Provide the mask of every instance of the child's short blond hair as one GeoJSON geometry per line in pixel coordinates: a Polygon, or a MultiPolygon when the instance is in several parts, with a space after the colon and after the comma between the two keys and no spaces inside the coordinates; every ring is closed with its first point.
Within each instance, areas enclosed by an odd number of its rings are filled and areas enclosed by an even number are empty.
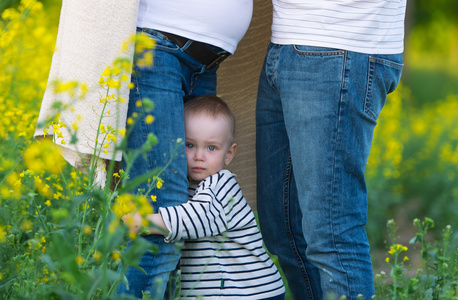
{"type": "Polygon", "coordinates": [[[184,106],[184,115],[191,114],[196,114],[203,113],[215,118],[222,116],[227,119],[231,127],[230,131],[232,135],[232,141],[235,136],[235,118],[232,112],[226,103],[219,97],[212,95],[201,95],[203,96],[198,96],[189,100],[185,101],[184,106]]]}

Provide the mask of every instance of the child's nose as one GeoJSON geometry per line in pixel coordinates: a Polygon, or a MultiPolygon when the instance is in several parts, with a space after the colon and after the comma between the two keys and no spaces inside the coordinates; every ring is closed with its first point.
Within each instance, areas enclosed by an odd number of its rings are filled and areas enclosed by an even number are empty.
{"type": "Polygon", "coordinates": [[[201,149],[196,149],[194,157],[195,160],[200,160],[200,161],[204,159],[204,151],[201,149]]]}

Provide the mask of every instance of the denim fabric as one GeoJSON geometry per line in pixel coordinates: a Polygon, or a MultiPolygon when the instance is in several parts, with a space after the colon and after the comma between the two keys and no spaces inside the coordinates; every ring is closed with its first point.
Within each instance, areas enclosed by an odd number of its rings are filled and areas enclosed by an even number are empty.
{"type": "MultiPolygon", "coordinates": [[[[155,118],[153,124],[147,124],[143,119],[138,122],[128,139],[128,149],[135,149],[140,148],[146,140],[148,133],[152,132],[158,137],[158,143],[145,157],[141,156],[136,159],[129,173],[130,180],[157,167],[164,167],[170,158],[172,150],[175,146],[177,139],[183,139],[177,154],[164,172],[159,175],[164,181],[162,188],[151,192],[157,197],[157,201],[152,203],[156,212],[159,207],[174,206],[186,202],[188,197],[187,167],[184,143],[184,120],[183,103],[185,99],[205,94],[216,94],[216,69],[207,70],[204,66],[182,51],[193,42],[189,42],[181,48],[165,38],[162,34],[150,29],[141,29],[156,41],[155,48],[147,50],[153,52],[153,66],[140,68],[135,63],[131,81],[135,84],[135,88],[130,91],[129,101],[128,116],[143,112],[143,107],[137,107],[136,102],[144,98],[149,98],[156,104],[152,113],[155,118]]],[[[153,298],[164,299],[169,276],[175,270],[181,256],[180,251],[174,243],[164,243],[162,236],[152,235],[145,238],[158,245],[160,251],[156,254],[146,253],[142,259],[141,265],[147,272],[146,276],[131,267],[126,274],[129,284],[129,290],[122,284],[117,293],[131,293],[141,298],[142,291],[149,291],[153,298]]],[[[146,190],[146,184],[138,187],[146,190]]],[[[174,287],[172,283],[170,292],[173,293],[174,287]]],[[[125,168],[126,163],[124,160],[121,167],[125,168]]]]}
{"type": "MultiPolygon", "coordinates": [[[[129,268],[125,275],[128,281],[128,287],[121,283],[117,291],[118,295],[127,294],[132,295],[138,298],[142,298],[144,293],[149,293],[152,299],[174,299],[174,293],[176,288],[177,270],[177,261],[180,257],[179,253],[175,244],[167,244],[162,236],[154,235],[148,235],[141,237],[156,245],[160,252],[156,254],[149,251],[143,255],[139,265],[145,272],[135,268],[129,268]]],[[[128,242],[128,248],[132,244],[128,242]]]]}
{"type": "Polygon", "coordinates": [[[369,300],[374,293],[373,273],[365,227],[367,217],[367,194],[364,173],[378,116],[386,100],[386,95],[395,89],[400,79],[402,68],[402,55],[370,55],[334,49],[304,46],[270,44],[260,78],[256,111],[257,145],[257,205],[261,229],[265,243],[270,252],[278,256],[294,299],[321,299],[329,293],[344,295],[349,299],[356,299],[359,293],[369,300]]]}

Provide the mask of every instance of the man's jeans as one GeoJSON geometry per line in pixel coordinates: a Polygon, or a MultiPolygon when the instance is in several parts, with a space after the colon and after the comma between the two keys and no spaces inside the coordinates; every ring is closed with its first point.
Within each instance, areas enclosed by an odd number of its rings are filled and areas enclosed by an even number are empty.
{"type": "MultiPolygon", "coordinates": [[[[158,143],[147,155],[146,160],[141,155],[134,163],[129,174],[130,180],[157,167],[164,167],[171,158],[170,164],[160,176],[164,182],[161,189],[154,189],[151,194],[157,196],[157,201],[152,203],[157,213],[158,207],[175,206],[187,201],[188,195],[187,167],[184,142],[184,118],[183,105],[184,99],[205,94],[216,94],[216,69],[208,70],[184,52],[189,43],[180,48],[158,32],[148,29],[142,30],[156,41],[155,49],[148,49],[153,52],[153,66],[140,68],[135,64],[131,81],[136,85],[130,92],[128,116],[143,113],[143,107],[135,105],[137,101],[147,97],[155,103],[152,113],[155,119],[153,123],[148,124],[144,121],[144,117],[137,123],[132,133],[128,138],[128,149],[139,149],[146,141],[148,133],[152,132],[158,137],[158,143]],[[170,156],[180,138],[182,141],[174,158],[170,156]]],[[[152,299],[163,299],[165,294],[167,299],[172,299],[175,286],[173,279],[168,285],[170,275],[174,274],[181,256],[180,249],[173,243],[164,243],[164,236],[154,235],[143,237],[157,245],[159,250],[157,254],[147,253],[143,256],[140,265],[145,270],[147,274],[131,267],[126,274],[129,284],[129,290],[125,285],[121,285],[118,290],[119,294],[125,293],[132,294],[140,298],[143,292],[149,292],[152,299]]],[[[147,184],[137,187],[147,190],[147,184]]],[[[123,169],[127,162],[123,161],[123,169]]]]}
{"type": "Polygon", "coordinates": [[[321,299],[331,292],[339,296],[344,295],[349,299],[355,299],[359,293],[369,300],[374,293],[373,272],[370,258],[368,241],[364,227],[367,219],[367,195],[364,172],[372,141],[376,120],[386,100],[386,95],[394,90],[399,82],[402,69],[402,55],[370,55],[328,48],[270,44],[261,74],[256,108],[257,146],[257,205],[263,237],[268,250],[277,256],[295,299],[321,299]]]}

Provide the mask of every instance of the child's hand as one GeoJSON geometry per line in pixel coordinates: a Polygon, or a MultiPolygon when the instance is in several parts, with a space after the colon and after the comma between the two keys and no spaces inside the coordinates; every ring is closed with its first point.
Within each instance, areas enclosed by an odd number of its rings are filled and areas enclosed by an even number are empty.
{"type": "Polygon", "coordinates": [[[137,212],[134,213],[125,214],[125,215],[121,217],[122,221],[128,226],[129,232],[136,235],[144,233],[147,234],[158,234],[166,236],[169,233],[160,214],[158,213],[145,216],[146,220],[155,226],[148,228],[143,224],[144,220],[141,215],[137,212]]]}
{"type": "Polygon", "coordinates": [[[130,233],[138,234],[141,230],[142,228],[142,224],[143,220],[141,215],[137,212],[123,215],[121,218],[123,222],[127,225],[130,233]]]}

